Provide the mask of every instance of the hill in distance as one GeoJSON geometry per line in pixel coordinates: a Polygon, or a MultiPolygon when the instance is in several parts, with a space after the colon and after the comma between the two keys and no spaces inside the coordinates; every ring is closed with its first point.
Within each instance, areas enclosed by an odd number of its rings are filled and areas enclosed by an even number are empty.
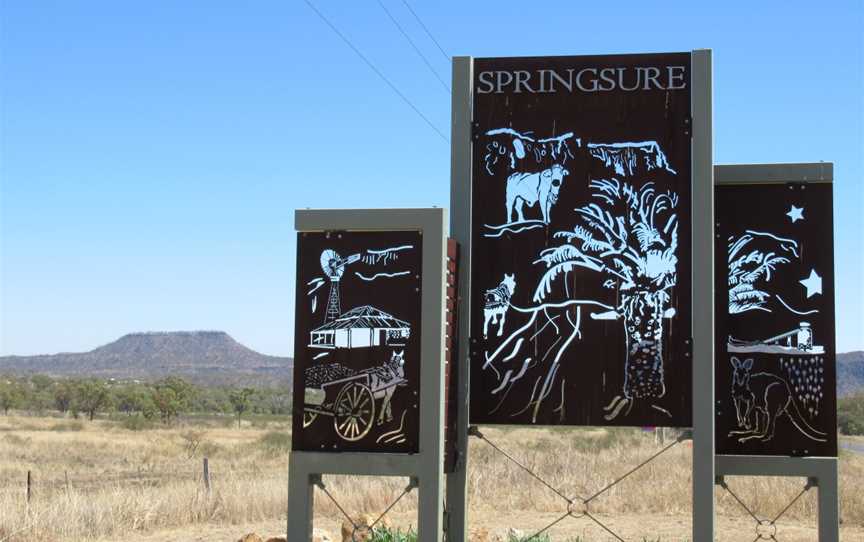
{"type": "MultiPolygon", "coordinates": [[[[289,385],[292,378],[293,359],[261,354],[239,343],[223,331],[178,331],[174,332],[156,332],[130,333],[113,342],[84,353],[62,353],[47,355],[0,357],[0,371],[21,374],[44,374],[55,376],[153,380],[173,375],[201,384],[267,385],[289,385]]],[[[838,354],[837,359],[838,396],[845,396],[864,390],[864,350],[838,354]]]]}
{"type": "Polygon", "coordinates": [[[837,355],[837,376],[838,396],[846,396],[858,392],[864,392],[864,351],[854,351],[837,355]]]}
{"type": "Polygon", "coordinates": [[[54,376],[152,380],[169,376],[179,376],[200,384],[251,384],[286,383],[292,378],[293,359],[261,354],[239,343],[223,331],[178,331],[174,332],[148,332],[127,334],[115,341],[88,352],[27,356],[0,356],[0,372],[27,374],[39,373],[54,376]]]}

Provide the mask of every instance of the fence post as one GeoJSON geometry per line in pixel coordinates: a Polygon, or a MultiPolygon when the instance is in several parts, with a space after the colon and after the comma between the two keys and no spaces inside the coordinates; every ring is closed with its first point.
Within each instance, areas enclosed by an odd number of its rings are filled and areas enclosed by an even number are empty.
{"type": "Polygon", "coordinates": [[[70,496],[70,489],[69,482],[68,471],[64,471],[65,485],[66,493],[68,499],[70,496]]]}
{"type": "Polygon", "coordinates": [[[32,474],[30,470],[28,470],[27,473],[26,499],[28,506],[31,500],[32,490],[32,474]]]}
{"type": "Polygon", "coordinates": [[[209,466],[209,461],[207,457],[203,457],[203,471],[204,483],[207,494],[209,495],[211,491],[211,486],[209,466]]]}

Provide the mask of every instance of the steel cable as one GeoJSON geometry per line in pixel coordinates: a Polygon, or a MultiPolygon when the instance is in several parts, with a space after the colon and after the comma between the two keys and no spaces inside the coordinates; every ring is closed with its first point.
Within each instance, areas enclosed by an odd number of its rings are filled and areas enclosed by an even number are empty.
{"type": "Polygon", "coordinates": [[[443,49],[439,43],[434,37],[426,26],[417,14],[411,7],[406,0],[402,0],[402,2],[405,6],[411,13],[419,24],[423,29],[427,35],[436,46],[448,62],[450,61],[450,57],[443,49]]]}
{"type": "Polygon", "coordinates": [[[371,533],[375,527],[405,495],[418,485],[413,479],[400,494],[370,525],[366,526],[358,525],[350,515],[345,510],[329,491],[320,479],[314,484],[323,491],[352,526],[352,540],[357,541],[356,534],[358,530],[362,529],[367,530],[371,533]]]}
{"type": "Polygon", "coordinates": [[[724,479],[719,482],[720,486],[731,495],[738,504],[752,517],[756,524],[757,531],[757,535],[754,541],[764,539],[777,540],[775,536],[776,532],[776,522],[808,491],[813,487],[812,483],[808,481],[802,489],[774,518],[769,520],[759,518],[728,485],[724,479]],[[767,525],[772,526],[775,532],[766,537],[758,531],[759,527],[763,525],[767,525]]]}
{"type": "MultiPolygon", "coordinates": [[[[592,501],[667,451],[687,438],[686,432],[673,442],[663,448],[588,498],[578,500],[587,507],[582,514],[591,520],[621,542],[626,542],[622,538],[588,511],[587,505],[592,501]]],[[[564,500],[570,505],[574,503],[576,499],[569,497],[546,481],[532,470],[507,453],[484,435],[476,426],[470,426],[468,435],[473,436],[485,442],[495,450],[564,500]]],[[[549,524],[526,539],[533,540],[569,516],[577,517],[568,509],[567,513],[559,517],[549,524]]]]}
{"type": "Polygon", "coordinates": [[[450,94],[450,88],[436,71],[430,62],[395,18],[381,0],[378,0],[378,4],[385,13],[389,19],[406,40],[415,52],[422,60],[433,75],[439,82],[448,94],[450,94]]]}
{"type": "Polygon", "coordinates": [[[737,495],[729,488],[728,484],[724,480],[720,484],[739,504],[754,520],[758,524],[762,521],[737,495]]]}
{"type": "Polygon", "coordinates": [[[449,143],[449,139],[432,123],[430,119],[423,114],[382,72],[340,31],[336,27],[310,0],[303,0],[329,28],[346,43],[363,62],[383,81],[434,131],[445,141],[449,143]]]}
{"type": "Polygon", "coordinates": [[[623,475],[618,478],[596,493],[583,501],[587,503],[604,493],[655,459],[682,441],[683,437],[680,437],[654,454],[623,475]]]}
{"type": "Polygon", "coordinates": [[[800,498],[802,496],[813,486],[809,483],[804,486],[804,487],[794,499],[770,522],[774,523],[782,517],[800,498]]]}
{"type": "Polygon", "coordinates": [[[568,497],[543,479],[529,468],[508,454],[478,431],[475,429],[472,434],[485,442],[513,463],[525,471],[531,476],[548,488],[567,502],[571,503],[572,499],[568,497]]]}

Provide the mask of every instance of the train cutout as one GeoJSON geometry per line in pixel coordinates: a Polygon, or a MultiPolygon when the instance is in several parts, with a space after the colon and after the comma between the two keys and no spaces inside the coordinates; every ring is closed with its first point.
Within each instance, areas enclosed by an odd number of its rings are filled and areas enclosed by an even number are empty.
{"type": "Polygon", "coordinates": [[[730,336],[728,340],[727,351],[731,353],[755,353],[788,354],[804,353],[811,354],[824,354],[825,350],[823,346],[814,345],[814,337],[812,327],[809,322],[800,322],[799,327],[789,331],[761,341],[744,341],[735,339],[730,336]]]}

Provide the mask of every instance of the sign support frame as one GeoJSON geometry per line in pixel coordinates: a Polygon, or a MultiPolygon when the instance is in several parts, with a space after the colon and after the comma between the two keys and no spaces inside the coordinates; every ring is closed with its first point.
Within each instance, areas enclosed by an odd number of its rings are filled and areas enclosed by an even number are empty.
{"type": "Polygon", "coordinates": [[[452,71],[451,140],[450,227],[453,237],[459,245],[460,255],[457,298],[458,302],[456,354],[453,358],[457,372],[456,382],[457,388],[456,412],[455,442],[456,458],[454,470],[447,474],[446,507],[447,513],[446,533],[448,542],[464,542],[468,540],[467,506],[467,478],[470,372],[470,350],[471,248],[472,159],[473,107],[473,56],[453,57],[452,71]]]}
{"type": "Polygon", "coordinates": [[[715,471],[714,386],[715,347],[714,326],[714,179],[713,156],[713,107],[712,52],[708,48],[691,51],[691,112],[693,135],[691,144],[692,184],[692,302],[693,366],[692,421],[693,429],[692,462],[692,533],[694,542],[713,542],[715,538],[715,498],[714,491],[715,471]]]}
{"type": "Polygon", "coordinates": [[[289,482],[287,540],[294,542],[305,542],[312,540],[314,489],[322,474],[401,476],[416,479],[418,488],[418,542],[440,542],[443,527],[444,461],[444,423],[445,285],[448,227],[445,220],[448,212],[442,208],[410,209],[295,210],[295,229],[300,232],[345,230],[364,231],[418,230],[422,236],[421,313],[420,405],[419,454],[291,451],[289,459],[289,482]]]}
{"type": "MultiPolygon", "coordinates": [[[[709,391],[693,395],[693,542],[714,542],[714,484],[715,480],[714,441],[714,283],[713,155],[712,54],[710,49],[691,50],[692,188],[693,311],[692,316],[693,344],[693,387],[709,391]]],[[[459,290],[459,338],[457,363],[458,375],[456,446],[457,460],[454,472],[447,474],[447,542],[464,542],[468,540],[467,513],[468,406],[469,402],[470,345],[471,210],[473,164],[473,56],[453,57],[452,72],[451,168],[451,232],[460,245],[459,290]]]]}
{"type": "MultiPolygon", "coordinates": [[[[716,483],[721,483],[723,476],[772,476],[805,477],[813,481],[818,493],[818,542],[837,542],[839,538],[839,482],[837,457],[805,457],[737,455],[717,454],[715,458],[716,483]]],[[[820,183],[833,184],[833,162],[807,163],[714,165],[714,185],[778,184],[793,183],[820,183]]]]}

